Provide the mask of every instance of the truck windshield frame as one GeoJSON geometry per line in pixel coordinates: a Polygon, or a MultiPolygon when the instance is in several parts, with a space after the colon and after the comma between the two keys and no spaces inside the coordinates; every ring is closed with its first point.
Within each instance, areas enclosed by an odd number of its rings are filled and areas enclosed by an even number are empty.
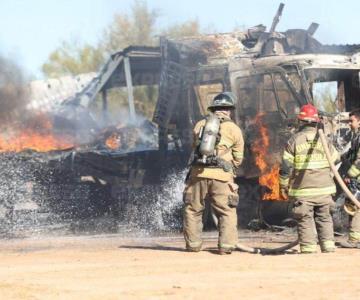
{"type": "Polygon", "coordinates": [[[240,76],[236,78],[234,90],[240,99],[240,103],[238,109],[240,115],[246,115],[249,111],[270,112],[278,112],[283,120],[293,118],[303,104],[307,103],[303,91],[303,86],[301,82],[301,79],[296,69],[293,67],[288,70],[282,67],[274,67],[254,72],[249,76],[240,76]]]}

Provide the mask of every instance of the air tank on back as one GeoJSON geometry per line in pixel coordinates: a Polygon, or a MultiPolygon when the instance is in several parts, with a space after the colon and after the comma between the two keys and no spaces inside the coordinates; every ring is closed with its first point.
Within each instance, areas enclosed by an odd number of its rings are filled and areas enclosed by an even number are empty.
{"type": "Polygon", "coordinates": [[[219,132],[220,125],[220,121],[219,119],[215,114],[211,114],[207,119],[207,120],[203,129],[200,146],[199,147],[199,151],[201,155],[202,155],[201,160],[205,165],[206,162],[206,158],[209,156],[214,154],[217,136],[219,132]]]}

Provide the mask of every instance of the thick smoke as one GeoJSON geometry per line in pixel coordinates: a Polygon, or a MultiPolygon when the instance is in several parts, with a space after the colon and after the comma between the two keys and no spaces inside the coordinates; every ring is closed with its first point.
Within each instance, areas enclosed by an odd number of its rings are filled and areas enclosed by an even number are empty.
{"type": "Polygon", "coordinates": [[[3,126],[13,122],[17,120],[24,110],[27,104],[28,97],[25,82],[25,77],[20,67],[14,62],[1,56],[0,57],[0,117],[2,121],[3,126]]]}

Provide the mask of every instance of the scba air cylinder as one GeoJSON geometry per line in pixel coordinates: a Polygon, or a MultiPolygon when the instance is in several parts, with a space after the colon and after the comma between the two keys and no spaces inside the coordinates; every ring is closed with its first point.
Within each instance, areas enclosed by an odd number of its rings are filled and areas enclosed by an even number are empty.
{"type": "Polygon", "coordinates": [[[218,133],[219,133],[220,123],[220,122],[219,118],[215,115],[210,115],[207,120],[204,127],[200,145],[199,150],[199,152],[202,156],[201,160],[205,163],[206,163],[206,158],[209,156],[214,154],[215,147],[218,133]]]}

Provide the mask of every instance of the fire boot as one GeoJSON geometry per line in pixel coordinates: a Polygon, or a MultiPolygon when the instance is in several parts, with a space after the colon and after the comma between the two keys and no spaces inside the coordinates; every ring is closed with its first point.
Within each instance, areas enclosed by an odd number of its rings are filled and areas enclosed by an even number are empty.
{"type": "Polygon", "coordinates": [[[337,246],[341,248],[356,248],[360,249],[360,242],[358,241],[354,241],[349,240],[345,241],[342,241],[337,243],[337,246]]]}
{"type": "Polygon", "coordinates": [[[191,247],[187,246],[186,249],[187,252],[200,252],[201,250],[201,246],[197,247],[191,247]]]}
{"type": "Polygon", "coordinates": [[[334,241],[330,240],[327,240],[320,243],[321,252],[324,253],[330,253],[335,252],[335,248],[336,249],[334,241]]]}
{"type": "Polygon", "coordinates": [[[346,241],[339,242],[339,247],[344,248],[360,248],[360,234],[359,232],[350,230],[348,240],[346,241]]]}
{"type": "Polygon", "coordinates": [[[230,248],[219,248],[218,253],[219,255],[223,255],[230,254],[232,253],[232,249],[230,248]]]}

